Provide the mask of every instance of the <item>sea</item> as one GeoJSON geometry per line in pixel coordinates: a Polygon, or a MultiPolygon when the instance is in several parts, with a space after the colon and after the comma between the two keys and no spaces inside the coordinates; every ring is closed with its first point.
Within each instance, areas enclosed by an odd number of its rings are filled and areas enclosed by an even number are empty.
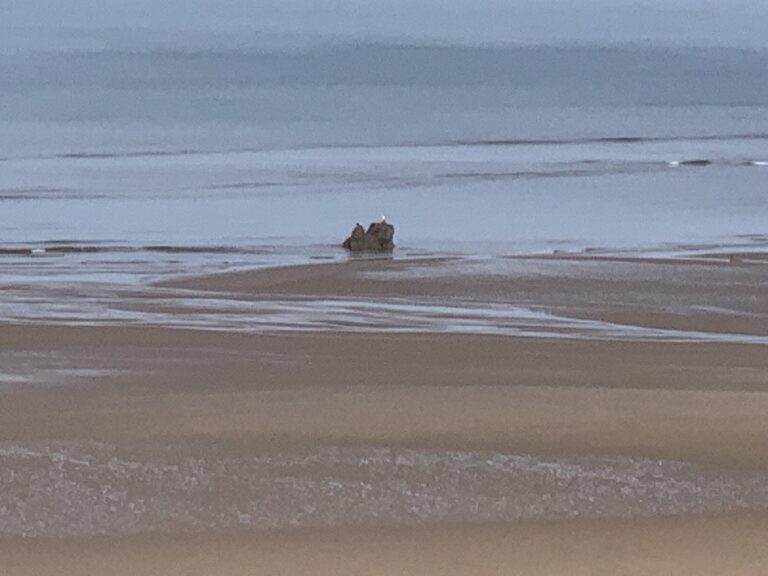
{"type": "Polygon", "coordinates": [[[77,285],[143,286],[176,276],[349,258],[339,245],[355,224],[386,219],[397,227],[395,258],[450,255],[483,259],[503,255],[597,252],[672,255],[717,249],[768,250],[768,51],[650,46],[421,46],[356,43],[245,51],[6,51],[0,55],[0,285],[6,296],[0,319],[25,320],[46,301],[62,307],[62,294],[28,296],[37,289],[77,285]]]}

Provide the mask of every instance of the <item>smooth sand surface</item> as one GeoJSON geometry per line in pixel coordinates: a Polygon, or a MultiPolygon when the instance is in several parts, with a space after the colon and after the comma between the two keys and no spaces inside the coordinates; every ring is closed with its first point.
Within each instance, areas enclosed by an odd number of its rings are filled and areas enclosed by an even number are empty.
{"type": "Polygon", "coordinates": [[[768,467],[768,357],[760,346],[685,344],[558,342],[470,336],[376,336],[336,335],[252,336],[142,328],[5,327],[0,332],[3,346],[71,354],[75,363],[99,362],[97,367],[140,370],[63,386],[20,386],[5,392],[1,408],[0,440],[82,439],[120,444],[141,441],[222,441],[270,447],[292,444],[398,445],[422,447],[490,449],[531,453],[629,455],[683,459],[728,466],[768,467]]]}
{"type": "MultiPolygon", "coordinates": [[[[250,335],[140,327],[82,327],[1,325],[0,345],[5,363],[18,358],[80,369],[56,381],[5,386],[0,394],[0,441],[80,440],[132,446],[144,443],[210,447],[238,453],[333,445],[473,449],[544,455],[615,455],[687,460],[715,469],[768,471],[768,355],[761,345],[537,340],[473,335],[302,334],[250,335]]],[[[768,522],[763,514],[727,516],[448,526],[290,531],[273,534],[251,532],[71,539],[0,539],[0,574],[740,574],[768,574],[768,522]]],[[[400,278],[381,284],[358,274],[391,273],[392,263],[363,262],[231,275],[182,283],[185,288],[225,290],[237,297],[258,298],[260,294],[396,294],[465,295],[473,279],[452,282],[400,278]]],[[[493,293],[509,299],[499,278],[476,279],[478,299],[493,293]]],[[[738,291],[746,309],[760,309],[766,303],[745,297],[758,289],[746,281],[738,291]]],[[[685,293],[691,300],[708,295],[707,289],[696,287],[685,293]]],[[[754,317],[736,328],[760,333],[754,317]]],[[[718,316],[702,313],[703,322],[716,329],[718,316]]],[[[641,316],[649,311],[640,304],[623,312],[641,316]]],[[[661,283],[657,294],[663,301],[668,285],[661,283]]],[[[654,294],[654,284],[646,283],[641,291],[654,294]]],[[[717,265],[724,279],[731,268],[717,265]]],[[[664,313],[657,323],[680,315],[664,313]]]]}
{"type": "Polygon", "coordinates": [[[678,576],[759,576],[768,565],[768,517],[762,514],[718,517],[549,522],[508,525],[472,525],[405,528],[340,529],[317,531],[293,531],[269,534],[241,532],[206,535],[149,535],[133,537],[42,540],[0,540],[0,572],[17,576],[61,575],[80,576],[110,575],[119,576],[204,576],[287,575],[369,576],[422,575],[489,575],[678,576]]]}

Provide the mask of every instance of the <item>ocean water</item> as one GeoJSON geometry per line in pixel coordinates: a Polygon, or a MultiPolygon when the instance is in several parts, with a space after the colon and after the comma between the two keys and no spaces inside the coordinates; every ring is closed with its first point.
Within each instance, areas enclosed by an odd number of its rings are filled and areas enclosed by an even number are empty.
{"type": "Polygon", "coordinates": [[[601,249],[644,253],[729,245],[765,250],[768,231],[768,52],[716,49],[624,47],[521,47],[495,48],[361,45],[276,52],[115,52],[21,53],[0,55],[0,281],[4,286],[49,285],[54,281],[141,284],[175,275],[347,257],[338,245],[357,221],[368,222],[385,215],[397,228],[395,256],[445,254],[484,256],[601,249]]]}

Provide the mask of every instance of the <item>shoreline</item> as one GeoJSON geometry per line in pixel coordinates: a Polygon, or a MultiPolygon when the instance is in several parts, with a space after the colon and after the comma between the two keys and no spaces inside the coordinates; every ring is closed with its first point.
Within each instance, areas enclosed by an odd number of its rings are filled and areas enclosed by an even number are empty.
{"type": "MultiPolygon", "coordinates": [[[[375,329],[374,318],[366,317],[365,302],[409,303],[425,307],[423,312],[416,307],[402,313],[430,315],[425,332],[461,331],[438,321],[453,316],[471,322],[463,332],[524,336],[569,336],[601,340],[646,339],[703,341],[712,336],[768,344],[768,305],[759,287],[768,283],[768,266],[706,259],[702,260],[566,256],[560,255],[539,257],[528,256],[487,259],[456,258],[353,260],[341,263],[312,264],[232,272],[160,282],[155,286],[185,291],[189,296],[213,295],[223,301],[245,303],[292,298],[350,302],[349,314],[358,314],[360,323],[375,329]],[[438,307],[443,303],[446,307],[442,314],[438,307]]],[[[392,326],[419,332],[419,328],[399,317],[392,326]]],[[[340,322],[334,326],[342,331],[345,327],[340,322]]],[[[327,321],[333,325],[333,315],[327,321]]]]}
{"type": "Polygon", "coordinates": [[[696,259],[572,254],[510,255],[487,258],[450,256],[352,258],[346,261],[281,265],[145,281],[141,284],[56,282],[46,287],[39,283],[4,286],[5,307],[0,306],[0,321],[28,324],[169,326],[174,328],[253,333],[313,332],[454,333],[589,340],[710,341],[768,344],[768,307],[758,288],[768,282],[768,267],[759,253],[707,253],[696,259]]]}

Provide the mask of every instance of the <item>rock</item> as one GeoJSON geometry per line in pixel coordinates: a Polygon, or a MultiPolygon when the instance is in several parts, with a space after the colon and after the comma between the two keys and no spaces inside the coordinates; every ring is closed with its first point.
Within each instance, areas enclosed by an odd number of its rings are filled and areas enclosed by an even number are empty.
{"type": "Polygon", "coordinates": [[[345,240],[342,246],[347,249],[354,252],[369,251],[381,252],[392,251],[394,247],[393,239],[394,237],[394,226],[383,220],[380,222],[375,222],[370,224],[367,231],[358,223],[353,230],[349,238],[345,240]]]}

